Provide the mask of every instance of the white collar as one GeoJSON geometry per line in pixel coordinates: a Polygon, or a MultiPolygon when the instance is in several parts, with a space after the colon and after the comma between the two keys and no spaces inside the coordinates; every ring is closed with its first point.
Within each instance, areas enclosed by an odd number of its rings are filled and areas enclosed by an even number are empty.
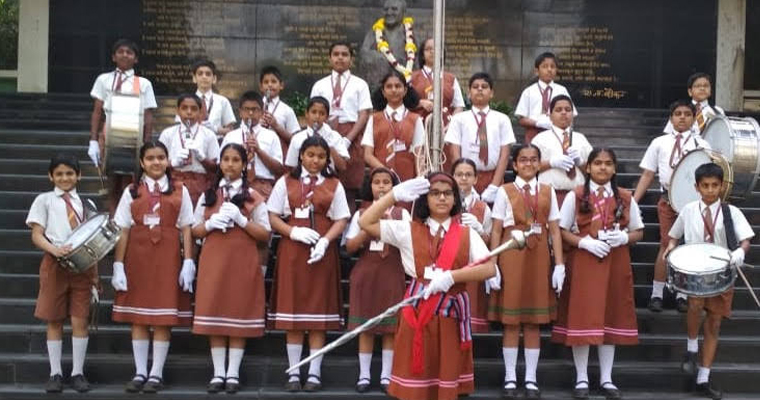
{"type": "Polygon", "coordinates": [[[442,226],[444,231],[444,234],[448,231],[451,223],[451,217],[447,218],[443,223],[439,223],[432,218],[428,217],[425,223],[429,226],[431,234],[431,235],[435,236],[440,226],[442,226]]]}
{"type": "MultiPolygon", "coordinates": [[[[68,193],[69,193],[70,197],[79,200],[79,197],[77,193],[76,188],[72,188],[68,193]]],[[[67,192],[57,187],[55,187],[54,190],[55,195],[59,197],[63,196],[63,194],[67,192]]]]}
{"type": "Polygon", "coordinates": [[[219,187],[224,187],[229,185],[231,189],[239,189],[242,185],[242,178],[239,178],[231,182],[229,182],[226,178],[222,178],[219,183],[219,187]]]}
{"type": "MultiPolygon", "coordinates": [[[[604,189],[605,197],[610,197],[612,194],[611,184],[612,183],[608,182],[603,186],[604,189]]],[[[589,179],[589,188],[591,193],[596,193],[600,185],[589,179]]]]}
{"type": "MultiPolygon", "coordinates": [[[[342,73],[338,73],[337,71],[333,70],[331,72],[332,79],[336,79],[340,74],[341,79],[342,78],[348,79],[351,75],[351,74],[350,70],[347,70],[342,73]]],[[[345,84],[345,80],[340,83],[345,84]]]]}
{"type": "Polygon", "coordinates": [[[241,130],[242,128],[244,132],[252,132],[256,133],[259,129],[260,125],[259,121],[256,121],[256,124],[255,124],[249,128],[247,124],[246,125],[245,120],[241,120],[241,130]]]}
{"type": "Polygon", "coordinates": [[[700,102],[698,102],[692,99],[692,104],[701,106],[702,108],[709,107],[709,103],[707,99],[704,100],[700,102]]]}
{"type": "Polygon", "coordinates": [[[180,119],[179,125],[180,127],[180,131],[184,132],[185,131],[189,129],[191,132],[192,133],[197,131],[198,129],[198,122],[193,123],[188,129],[188,126],[180,119]]]}
{"type": "Polygon", "coordinates": [[[478,114],[481,112],[488,114],[490,111],[490,109],[488,105],[487,105],[481,109],[473,105],[471,110],[477,114],[478,114]]]}
{"type": "Polygon", "coordinates": [[[213,91],[214,90],[210,89],[206,92],[202,92],[198,89],[195,94],[200,98],[203,98],[204,94],[208,100],[209,99],[213,96],[213,91]]]}
{"type": "MultiPolygon", "coordinates": [[[[311,175],[302,165],[301,168],[301,177],[303,181],[303,178],[310,177],[311,175]]],[[[319,173],[315,176],[317,176],[317,180],[316,185],[320,184],[325,180],[324,176],[320,173],[319,173]]]]}
{"type": "Polygon", "coordinates": [[[406,109],[404,105],[403,106],[403,102],[398,108],[394,109],[389,105],[386,106],[385,110],[385,114],[388,116],[392,116],[395,111],[396,114],[394,119],[397,121],[401,121],[405,115],[406,113],[406,109]]]}
{"type": "MultiPolygon", "coordinates": [[[[690,138],[692,132],[691,127],[685,131],[679,133],[682,135],[682,139],[686,140],[690,138]]],[[[676,131],[674,125],[671,134],[671,136],[675,139],[679,132],[676,131]]]]}
{"type": "Polygon", "coordinates": [[[525,180],[518,176],[516,176],[514,181],[515,185],[521,190],[527,183],[530,187],[530,189],[531,193],[535,193],[537,185],[537,178],[535,177],[531,179],[532,180],[526,182],[525,180]]]}
{"type": "Polygon", "coordinates": [[[537,84],[540,90],[546,90],[547,87],[551,87],[553,83],[553,81],[551,81],[548,83],[546,83],[542,81],[539,79],[538,81],[537,79],[537,84]]]}
{"type": "Polygon", "coordinates": [[[306,130],[307,137],[312,137],[315,133],[321,135],[319,136],[324,136],[324,133],[319,133],[321,132],[325,132],[325,130],[327,125],[326,123],[322,123],[317,130],[314,130],[313,127],[309,126],[306,129],[306,130]]]}
{"type": "Polygon", "coordinates": [[[462,199],[463,206],[464,204],[466,209],[467,208],[468,208],[477,201],[480,200],[480,196],[474,188],[474,186],[473,186],[468,194],[464,195],[462,199]]]}
{"type": "Polygon", "coordinates": [[[432,73],[432,68],[429,67],[425,65],[423,66],[423,70],[426,74],[431,75],[432,73]]]}
{"type": "Polygon", "coordinates": [[[560,128],[553,124],[552,125],[552,130],[557,136],[561,138],[562,137],[564,132],[567,131],[569,134],[572,130],[572,128],[571,126],[565,129],[560,128]]]}
{"type": "Polygon", "coordinates": [[[275,104],[279,102],[279,95],[274,97],[273,97],[268,100],[268,104],[270,105],[275,104]]]}
{"type": "Polygon", "coordinates": [[[118,73],[122,73],[127,77],[133,76],[134,74],[134,69],[130,69],[125,71],[120,70],[117,67],[115,71],[118,73]]]}
{"type": "MultiPolygon", "coordinates": [[[[709,206],[712,215],[714,219],[721,205],[721,202],[719,198],[717,201],[710,205],[709,206]]],[[[700,199],[699,202],[699,207],[700,213],[702,213],[704,209],[708,207],[704,201],[700,199]]]]}
{"type": "MultiPolygon", "coordinates": [[[[162,192],[167,190],[168,186],[168,179],[166,175],[164,175],[158,179],[159,188],[162,192]]],[[[147,175],[143,175],[142,179],[147,185],[149,191],[152,192],[156,181],[147,175]]]]}

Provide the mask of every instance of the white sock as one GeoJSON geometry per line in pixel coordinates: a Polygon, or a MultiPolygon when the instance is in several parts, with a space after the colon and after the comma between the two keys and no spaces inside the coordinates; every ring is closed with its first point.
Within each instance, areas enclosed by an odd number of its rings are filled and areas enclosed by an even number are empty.
{"type": "MultiPolygon", "coordinates": [[[[302,344],[287,344],[286,346],[289,365],[289,367],[296,365],[300,361],[302,352],[302,344]]],[[[295,381],[299,380],[300,371],[296,371],[291,374],[289,381],[295,381]]]]}
{"type": "Polygon", "coordinates": [[[687,338],[687,351],[693,353],[697,353],[698,351],[698,339],[693,339],[687,338]]]}
{"type": "Polygon", "coordinates": [[[226,351],[226,347],[212,347],[211,350],[212,362],[214,370],[214,378],[219,377],[225,377],[225,365],[226,351]]]}
{"type": "Polygon", "coordinates": [[[600,367],[600,385],[608,382],[612,384],[612,376],[611,378],[613,363],[614,363],[615,345],[598,345],[598,355],[600,367]]]}
{"type": "Polygon", "coordinates": [[[149,346],[149,340],[132,340],[133,353],[135,364],[136,371],[134,375],[141,375],[147,377],[147,369],[149,346]]]}
{"type": "MultiPolygon", "coordinates": [[[[316,376],[321,378],[321,364],[323,357],[323,355],[313,359],[310,363],[309,370],[308,374],[316,376]]],[[[308,381],[315,383],[320,383],[319,380],[309,376],[308,381]]],[[[314,354],[322,348],[316,349],[310,349],[310,355],[314,354]]]]}
{"type": "Polygon", "coordinates": [[[50,367],[50,376],[58,375],[62,375],[61,359],[62,349],[62,340],[48,340],[47,345],[50,367]]]}
{"type": "Polygon", "coordinates": [[[681,299],[688,300],[688,296],[686,294],[679,292],[676,295],[676,299],[681,299]]]}
{"type": "Polygon", "coordinates": [[[227,378],[239,378],[239,371],[242,360],[244,353],[244,348],[229,348],[229,363],[226,375],[227,378]]]}
{"type": "Polygon", "coordinates": [[[150,372],[150,376],[162,378],[163,369],[164,365],[169,349],[170,341],[159,341],[153,340],[153,362],[152,367],[150,372]]]}
{"type": "MultiPolygon", "coordinates": [[[[589,345],[580,345],[578,346],[573,346],[572,349],[573,357],[576,370],[576,383],[579,382],[588,382],[588,375],[587,371],[589,351],[589,345]]],[[[576,385],[576,388],[588,388],[588,385],[585,383],[581,386],[576,385]]]]}
{"type": "Polygon", "coordinates": [[[382,350],[382,360],[381,381],[385,379],[389,380],[391,376],[393,361],[394,354],[394,350],[382,350]]]}
{"type": "Polygon", "coordinates": [[[711,368],[699,367],[696,382],[698,384],[706,383],[709,381],[710,369],[711,368]]]}
{"type": "Polygon", "coordinates": [[[88,342],[88,337],[72,337],[72,369],[71,376],[83,375],[83,368],[88,342]]]}
{"type": "Polygon", "coordinates": [[[359,380],[364,379],[370,380],[370,370],[372,355],[372,353],[360,353],[358,354],[360,365],[360,369],[359,380]]]}
{"type": "Polygon", "coordinates": [[[651,298],[655,298],[656,297],[662,299],[663,297],[663,290],[665,285],[665,281],[655,281],[657,280],[653,281],[651,298]]]}
{"type": "Polygon", "coordinates": [[[513,381],[517,382],[516,371],[516,366],[518,355],[518,347],[503,347],[502,349],[504,362],[505,366],[505,382],[513,381]]]}
{"type": "MultiPolygon", "coordinates": [[[[532,349],[525,348],[524,353],[526,365],[525,380],[527,382],[537,382],[536,373],[540,352],[540,348],[532,349]]],[[[537,387],[532,387],[529,389],[537,389],[537,387]]]]}

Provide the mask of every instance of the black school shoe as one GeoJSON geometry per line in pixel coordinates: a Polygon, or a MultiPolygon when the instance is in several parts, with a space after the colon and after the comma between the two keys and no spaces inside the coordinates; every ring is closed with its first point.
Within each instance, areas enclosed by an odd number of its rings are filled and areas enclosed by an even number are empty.
{"type": "Polygon", "coordinates": [[[540,399],[541,397],[540,395],[540,391],[536,382],[528,381],[526,381],[525,384],[526,385],[525,392],[525,398],[530,399],[540,399]],[[528,384],[532,384],[536,389],[532,389],[527,387],[528,384]]]}
{"type": "Polygon", "coordinates": [[[48,393],[61,393],[63,389],[62,378],[62,374],[55,374],[57,375],[50,376],[49,379],[45,385],[45,391],[48,393]]]}
{"type": "Polygon", "coordinates": [[[365,393],[369,391],[370,387],[370,380],[366,378],[360,378],[357,383],[355,389],[358,393],[365,393]]]}
{"type": "Polygon", "coordinates": [[[653,312],[661,312],[663,308],[663,302],[662,298],[658,297],[651,297],[648,304],[648,309],[653,312]]]}
{"type": "Polygon", "coordinates": [[[71,385],[74,390],[80,393],[88,392],[91,388],[89,383],[82,373],[71,377],[71,385]]]}
{"type": "Polygon", "coordinates": [[[287,392],[291,393],[298,392],[302,390],[302,388],[299,375],[295,374],[297,375],[292,375],[287,378],[289,379],[284,385],[284,390],[287,392]],[[294,376],[299,378],[298,380],[296,380],[290,381],[290,378],[294,376]]]}
{"type": "Polygon", "coordinates": [[[587,381],[579,381],[581,382],[576,382],[576,386],[573,390],[573,396],[572,394],[573,399],[577,399],[581,400],[590,398],[589,397],[589,382],[587,381]],[[578,388],[578,385],[583,384],[585,383],[586,387],[584,388],[578,388]]]}
{"type": "Polygon", "coordinates": [[[316,392],[322,390],[322,388],[321,377],[313,374],[309,374],[307,380],[304,384],[302,389],[306,392],[316,392]],[[313,378],[317,380],[318,382],[316,383],[309,381],[308,378],[313,378]]]}
{"type": "Polygon", "coordinates": [[[239,391],[241,386],[238,377],[227,377],[225,383],[225,389],[226,393],[230,394],[234,394],[238,392],[239,391]]]}
{"type": "Polygon", "coordinates": [[[600,390],[600,392],[604,395],[607,400],[612,400],[621,399],[622,397],[620,390],[614,387],[610,387],[608,388],[604,386],[604,385],[608,383],[613,384],[610,382],[605,382],[602,386],[600,390]]]}
{"type": "Polygon", "coordinates": [[[679,313],[687,313],[689,308],[688,304],[688,300],[683,298],[677,298],[676,301],[676,308],[679,313]]]}
{"type": "Polygon", "coordinates": [[[140,374],[136,374],[134,378],[125,385],[125,391],[128,393],[138,393],[142,390],[147,379],[144,375],[140,374]]]}
{"type": "Polygon", "coordinates": [[[697,361],[698,353],[692,352],[687,351],[681,364],[681,369],[684,373],[692,375],[696,373],[697,369],[697,361]]]}
{"type": "Polygon", "coordinates": [[[221,392],[225,387],[225,377],[219,376],[214,376],[207,386],[207,392],[212,394],[221,392]]]}
{"type": "Polygon", "coordinates": [[[156,393],[164,389],[163,378],[156,376],[150,376],[143,386],[143,393],[156,393]]]}
{"type": "Polygon", "coordinates": [[[510,400],[514,400],[518,398],[519,396],[518,390],[517,387],[517,382],[515,381],[505,381],[503,385],[502,398],[510,400]],[[508,388],[507,386],[511,384],[515,388],[508,388]]]}
{"type": "Polygon", "coordinates": [[[720,389],[712,386],[711,382],[708,382],[696,385],[696,394],[703,397],[709,398],[714,400],[718,400],[722,399],[722,393],[720,389]]]}

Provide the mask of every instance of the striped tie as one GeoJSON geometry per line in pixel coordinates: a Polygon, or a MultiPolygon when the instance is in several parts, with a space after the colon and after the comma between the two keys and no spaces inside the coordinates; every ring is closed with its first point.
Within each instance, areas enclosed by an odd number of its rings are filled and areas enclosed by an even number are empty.
{"type": "Polygon", "coordinates": [[[62,198],[66,204],[67,216],[69,224],[72,230],[76,228],[80,224],[80,219],[70,200],[71,198],[69,192],[63,192],[62,198]]]}
{"type": "Polygon", "coordinates": [[[706,120],[703,113],[702,112],[702,106],[699,102],[697,105],[696,103],[696,119],[698,126],[699,132],[702,132],[707,121],[706,120]]]}

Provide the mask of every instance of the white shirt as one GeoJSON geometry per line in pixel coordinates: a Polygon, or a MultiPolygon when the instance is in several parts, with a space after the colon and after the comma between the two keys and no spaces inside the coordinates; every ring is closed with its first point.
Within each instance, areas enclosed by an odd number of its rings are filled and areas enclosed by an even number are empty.
{"type": "MultiPolygon", "coordinates": [[[[573,193],[569,193],[564,200],[560,210],[560,219],[559,224],[562,229],[569,230],[574,230],[577,228],[576,223],[575,204],[577,196],[573,193]]],[[[629,222],[627,228],[629,232],[645,228],[640,212],[639,208],[635,200],[631,197],[629,212],[629,222]]],[[[604,198],[615,196],[609,182],[604,185],[604,198]]],[[[595,193],[600,186],[593,181],[589,181],[589,194],[595,193]]]]}
{"type": "MultiPolygon", "coordinates": [[[[502,221],[502,227],[507,227],[515,225],[514,215],[511,203],[503,185],[498,191],[494,202],[492,216],[494,219],[498,219],[502,221]]],[[[549,214],[547,220],[548,222],[559,220],[559,210],[555,190],[550,187],[551,191],[549,214]]],[[[535,177],[527,183],[530,187],[529,192],[532,197],[537,193],[539,183],[535,177]]],[[[513,184],[514,184],[520,193],[522,193],[523,187],[526,183],[522,178],[517,175],[513,184]]]]}
{"type": "MultiPolygon", "coordinates": [[[[422,118],[417,118],[414,128],[414,132],[412,138],[411,148],[406,150],[411,151],[413,149],[423,145],[424,144],[425,134],[424,127],[422,123],[422,118]]],[[[360,145],[374,148],[374,131],[373,122],[374,118],[370,116],[365,128],[364,134],[360,145]]],[[[408,111],[403,104],[399,108],[394,109],[387,105],[383,113],[388,117],[392,117],[396,122],[401,122],[409,111],[408,111]]]]}
{"type": "MultiPolygon", "coordinates": [[[[700,104],[701,108],[700,112],[707,121],[713,115],[725,116],[725,111],[721,107],[715,106],[711,106],[707,100],[703,100],[700,104]]],[[[673,127],[672,123],[669,118],[663,131],[665,133],[670,133],[674,134],[676,133],[673,127]]],[[[690,130],[693,133],[700,134],[699,126],[699,122],[697,121],[697,117],[695,114],[694,122],[690,130]]],[[[696,101],[692,99],[692,104],[697,105],[696,101]]]]}
{"type": "Polygon", "coordinates": [[[478,171],[491,171],[495,169],[498,163],[501,147],[510,145],[516,141],[509,116],[491,109],[487,106],[481,109],[474,107],[470,110],[455,114],[450,121],[444,141],[461,147],[461,157],[475,161],[478,171]],[[479,157],[478,123],[481,117],[478,113],[482,112],[486,113],[486,124],[488,143],[488,164],[484,165],[479,157]]]}
{"type": "Polygon", "coordinates": [[[265,111],[270,112],[277,122],[284,130],[292,135],[301,130],[301,128],[294,110],[287,104],[280,100],[279,96],[278,96],[271,99],[271,101],[265,104],[265,111]]]}
{"type": "MultiPolygon", "coordinates": [[[[218,160],[220,148],[215,133],[204,126],[196,123],[190,129],[191,140],[197,141],[201,141],[205,154],[206,160],[218,160]]],[[[170,161],[176,156],[180,149],[188,147],[187,139],[185,139],[187,128],[181,124],[176,124],[163,130],[158,139],[168,148],[170,161]]],[[[196,158],[191,150],[191,155],[189,158],[190,163],[174,169],[183,172],[207,173],[201,162],[196,158]]]]}
{"type": "MultiPolygon", "coordinates": [[[[273,158],[281,164],[283,159],[282,150],[279,138],[275,132],[269,129],[263,128],[259,123],[252,128],[254,136],[263,152],[273,158]]],[[[244,135],[247,137],[250,133],[246,124],[241,124],[240,128],[231,131],[226,134],[220,146],[220,152],[227,144],[234,143],[239,144],[245,147],[244,135]]],[[[266,166],[257,153],[253,160],[256,177],[264,179],[269,179],[273,180],[276,178],[266,166]]],[[[221,153],[217,159],[219,163],[221,153]]]]}
{"type": "MultiPolygon", "coordinates": [[[[297,166],[300,151],[302,144],[307,138],[312,136],[314,132],[310,126],[305,129],[292,136],[285,159],[285,165],[292,168],[297,166]]],[[[337,132],[333,130],[326,124],[322,124],[322,126],[317,130],[317,134],[323,138],[328,144],[328,146],[336,150],[339,155],[346,160],[350,158],[348,150],[342,140],[342,136],[337,132]]],[[[331,159],[330,167],[334,169],[334,161],[331,159]]]]}
{"type": "Polygon", "coordinates": [[[332,71],[330,75],[321,79],[314,84],[311,90],[310,98],[321,96],[327,99],[330,104],[330,118],[338,118],[338,123],[357,122],[359,111],[372,109],[371,95],[367,83],[362,79],[353,75],[347,70],[341,76],[341,86],[344,87],[339,108],[333,107],[333,84],[338,80],[338,72],[332,71]]]}
{"type": "MultiPolygon", "coordinates": [[[[271,229],[266,202],[261,202],[252,210],[251,215],[247,215],[248,219],[264,227],[267,231],[271,231],[271,229]]],[[[194,217],[194,225],[198,225],[205,222],[204,214],[206,210],[205,201],[205,193],[202,193],[196,206],[194,217]]],[[[231,198],[240,193],[242,188],[242,179],[238,179],[232,182],[232,186],[227,194],[227,196],[231,198]]],[[[227,179],[221,178],[219,185],[220,188],[224,188],[227,184],[227,179]]],[[[249,193],[253,195],[254,190],[249,188],[249,193]]]]}
{"type": "MultiPolygon", "coordinates": [[[[348,240],[354,238],[362,231],[359,225],[360,211],[357,210],[354,214],[345,231],[340,245],[344,245],[348,240]]],[[[405,209],[401,207],[401,221],[411,221],[411,216],[409,212],[405,209]]]]}
{"type": "MultiPolygon", "coordinates": [[[[585,179],[583,171],[576,165],[576,174],[574,179],[570,179],[567,175],[566,171],[556,168],[550,168],[541,172],[538,176],[538,182],[551,185],[555,190],[573,190],[576,186],[585,184],[585,179]]],[[[540,149],[542,160],[549,160],[563,154],[562,146],[563,134],[563,130],[553,125],[552,129],[544,131],[535,136],[531,143],[540,149]]],[[[581,132],[572,131],[571,142],[571,147],[578,150],[580,154],[582,162],[586,161],[590,153],[593,149],[585,136],[581,132]]]]}
{"type": "MultiPolygon", "coordinates": [[[[52,191],[45,192],[36,196],[30,208],[25,224],[31,228],[33,223],[39,225],[44,229],[44,236],[55,246],[62,246],[72,231],[68,218],[68,212],[66,204],[62,197],[65,192],[57,187],[52,191]]],[[[84,219],[85,218],[82,200],[75,189],[69,190],[70,202],[76,213],[78,218],[84,219]]]]}
{"type": "MultiPolygon", "coordinates": [[[[459,107],[464,108],[465,104],[461,88],[459,84],[458,79],[454,76],[453,87],[453,95],[452,102],[449,108],[455,108],[459,107]]],[[[423,70],[428,77],[432,76],[432,68],[427,66],[423,66],[423,70]]],[[[424,97],[424,93],[419,93],[420,97],[424,97]]],[[[444,104],[444,107],[448,106],[444,104]]]]}
{"type": "MultiPolygon", "coordinates": [[[[639,165],[640,168],[654,172],[658,174],[661,188],[665,190],[669,189],[673,169],[670,165],[670,157],[676,142],[676,134],[664,134],[652,140],[645,153],[639,165]]],[[[675,166],[683,155],[698,148],[710,149],[710,145],[700,137],[690,131],[682,132],[681,147],[682,154],[680,158],[677,152],[672,161],[675,166]]]]}
{"type": "MultiPolygon", "coordinates": [[[[119,77],[119,72],[115,71],[103,73],[98,76],[95,81],[89,96],[104,102],[104,108],[107,112],[111,111],[107,109],[107,100],[113,92],[119,77]]],[[[141,100],[143,109],[148,109],[157,108],[157,104],[155,98],[151,82],[146,78],[138,76],[139,82],[141,100]]],[[[120,93],[127,94],[133,94],[134,79],[135,75],[134,70],[130,69],[125,72],[126,78],[121,85],[120,93]]]]}
{"type": "MultiPolygon", "coordinates": [[[[689,244],[694,243],[704,243],[704,224],[703,215],[704,209],[708,206],[701,200],[696,200],[685,205],[679,213],[677,219],[668,234],[671,238],[678,239],[684,237],[685,243],[689,244]]],[[[729,208],[734,226],[735,235],[738,242],[754,237],[754,233],[750,225],[741,211],[733,205],[729,205],[729,208]]],[[[723,217],[721,210],[721,202],[718,200],[709,206],[714,221],[714,244],[727,248],[728,247],[723,217]]]]}
{"type": "MultiPolygon", "coordinates": [[[[131,211],[131,204],[133,200],[130,189],[125,189],[122,195],[114,214],[114,222],[122,228],[129,228],[135,225],[131,211]]],[[[182,185],[182,197],[180,209],[176,225],[179,228],[193,224],[193,218],[192,202],[187,189],[182,185]]],[[[156,181],[144,174],[140,184],[147,184],[148,189],[152,194],[154,187],[156,181]]],[[[168,177],[165,175],[158,180],[159,187],[161,192],[165,192],[168,188],[168,177]]]]}
{"type": "MultiPolygon", "coordinates": [[[[291,215],[291,209],[288,198],[287,187],[285,180],[287,176],[283,176],[275,183],[267,203],[268,211],[275,214],[286,218],[291,215]]],[[[351,218],[351,216],[344,189],[340,181],[336,187],[333,199],[326,215],[330,219],[334,221],[351,218]]],[[[322,184],[325,179],[323,175],[317,174],[317,186],[322,184]]],[[[302,168],[301,178],[309,176],[309,172],[302,168]]]]}
{"type": "MultiPolygon", "coordinates": [[[[476,201],[480,200],[480,196],[475,190],[473,186],[470,192],[467,196],[462,196],[462,206],[463,212],[469,213],[472,206],[476,201]]],[[[487,204],[485,204],[484,214],[482,224],[483,229],[486,234],[490,235],[492,226],[492,214],[491,210],[487,204]]]]}
{"type": "MultiPolygon", "coordinates": [[[[524,88],[514,112],[516,116],[525,117],[535,120],[542,114],[543,97],[541,91],[546,89],[547,84],[539,80],[525,89],[524,88]]],[[[571,96],[565,87],[552,81],[548,84],[551,88],[550,100],[557,96],[562,95],[571,96]]],[[[573,106],[573,115],[577,117],[577,108],[573,106]]]]}
{"type": "MultiPolygon", "coordinates": [[[[380,240],[399,249],[403,266],[406,274],[413,278],[417,278],[416,274],[412,236],[411,221],[385,220],[380,220],[380,240]]],[[[470,238],[469,255],[469,262],[483,258],[489,254],[489,250],[478,233],[474,230],[468,227],[463,226],[469,233],[470,238]]],[[[451,218],[446,219],[441,225],[430,217],[424,222],[429,226],[431,235],[436,235],[440,225],[447,232],[451,222],[451,218]]]]}

